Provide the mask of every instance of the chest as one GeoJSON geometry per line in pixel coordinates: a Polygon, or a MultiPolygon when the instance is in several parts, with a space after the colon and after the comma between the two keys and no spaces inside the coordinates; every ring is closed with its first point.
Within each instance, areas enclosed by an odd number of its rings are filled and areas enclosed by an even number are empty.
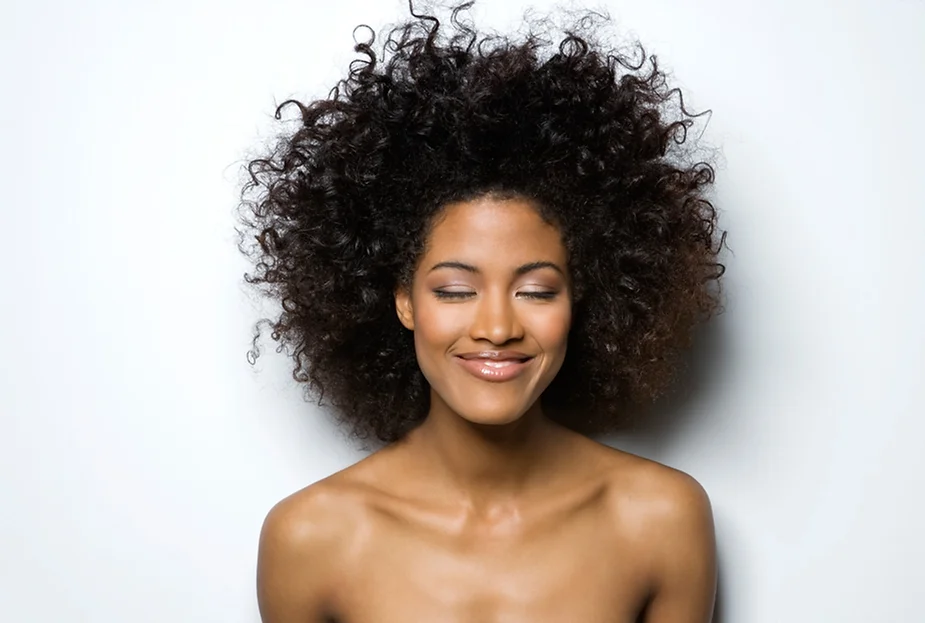
{"type": "Polygon", "coordinates": [[[505,535],[449,535],[410,530],[393,530],[370,542],[341,583],[337,603],[344,623],[427,621],[437,623],[536,623],[578,621],[585,623],[633,623],[647,595],[646,578],[640,557],[633,551],[632,544],[593,522],[566,522],[521,534],[505,535]]]}

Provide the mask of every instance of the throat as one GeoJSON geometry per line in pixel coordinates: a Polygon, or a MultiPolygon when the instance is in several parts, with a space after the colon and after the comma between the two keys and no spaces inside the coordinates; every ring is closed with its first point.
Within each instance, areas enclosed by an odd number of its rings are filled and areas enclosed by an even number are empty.
{"type": "Polygon", "coordinates": [[[470,502],[474,508],[497,506],[493,502],[515,499],[542,485],[550,483],[556,469],[555,460],[562,442],[562,430],[545,417],[537,406],[513,423],[502,425],[485,425],[469,422],[454,414],[446,414],[432,411],[424,422],[407,437],[408,444],[418,446],[414,454],[425,464],[421,467],[439,482],[440,488],[470,502]]]}

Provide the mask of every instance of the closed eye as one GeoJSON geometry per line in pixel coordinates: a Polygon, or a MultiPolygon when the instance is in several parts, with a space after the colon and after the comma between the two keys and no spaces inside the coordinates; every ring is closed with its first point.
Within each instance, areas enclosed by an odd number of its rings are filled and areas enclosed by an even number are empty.
{"type": "Polygon", "coordinates": [[[436,290],[432,290],[435,296],[440,299],[463,299],[471,297],[475,295],[475,292],[465,291],[456,291],[436,290]]]}
{"type": "MultiPolygon", "coordinates": [[[[457,300],[470,298],[476,295],[476,292],[466,291],[433,290],[433,294],[439,299],[452,299],[457,300]]],[[[550,292],[546,291],[525,291],[516,293],[516,297],[537,300],[551,300],[557,297],[559,293],[554,291],[550,292]]]]}
{"type": "Polygon", "coordinates": [[[519,297],[539,300],[551,300],[555,298],[558,294],[558,292],[540,291],[527,291],[523,292],[519,292],[518,295],[519,297]]]}

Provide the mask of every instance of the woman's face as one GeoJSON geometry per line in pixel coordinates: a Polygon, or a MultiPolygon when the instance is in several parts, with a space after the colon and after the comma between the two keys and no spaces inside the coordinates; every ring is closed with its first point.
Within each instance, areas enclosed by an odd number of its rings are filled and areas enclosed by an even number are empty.
{"type": "Polygon", "coordinates": [[[418,363],[431,388],[431,409],[445,408],[472,422],[482,424],[505,424],[517,420],[534,404],[559,371],[564,360],[571,319],[571,292],[567,269],[567,256],[559,231],[540,217],[529,201],[522,199],[497,199],[485,195],[474,200],[449,204],[439,215],[429,235],[410,288],[396,293],[396,309],[403,324],[413,331],[418,363]]]}

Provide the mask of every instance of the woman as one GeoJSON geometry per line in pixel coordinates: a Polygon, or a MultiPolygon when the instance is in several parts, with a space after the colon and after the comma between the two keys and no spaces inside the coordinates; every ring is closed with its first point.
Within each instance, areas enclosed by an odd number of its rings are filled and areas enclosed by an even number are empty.
{"type": "Polygon", "coordinates": [[[713,523],[708,497],[695,480],[679,471],[599,444],[586,436],[612,430],[665,390],[694,327],[719,309],[716,212],[704,196],[714,177],[709,163],[690,164],[686,132],[693,120],[683,107],[671,114],[672,92],[654,62],[614,53],[596,41],[588,17],[555,46],[532,34],[520,40],[480,36],[459,18],[464,5],[454,11],[449,34],[435,17],[418,15],[390,32],[379,56],[368,42],[356,47],[364,56],[325,101],[282,103],[300,112],[299,126],[266,158],[251,162],[242,241],[257,270],[246,278],[283,304],[271,332],[295,357],[294,377],[330,404],[359,438],[374,436],[387,444],[366,459],[282,500],[269,512],[261,533],[258,561],[258,597],[263,623],[437,621],[706,623],[712,616],[716,576],[713,523]]]}

